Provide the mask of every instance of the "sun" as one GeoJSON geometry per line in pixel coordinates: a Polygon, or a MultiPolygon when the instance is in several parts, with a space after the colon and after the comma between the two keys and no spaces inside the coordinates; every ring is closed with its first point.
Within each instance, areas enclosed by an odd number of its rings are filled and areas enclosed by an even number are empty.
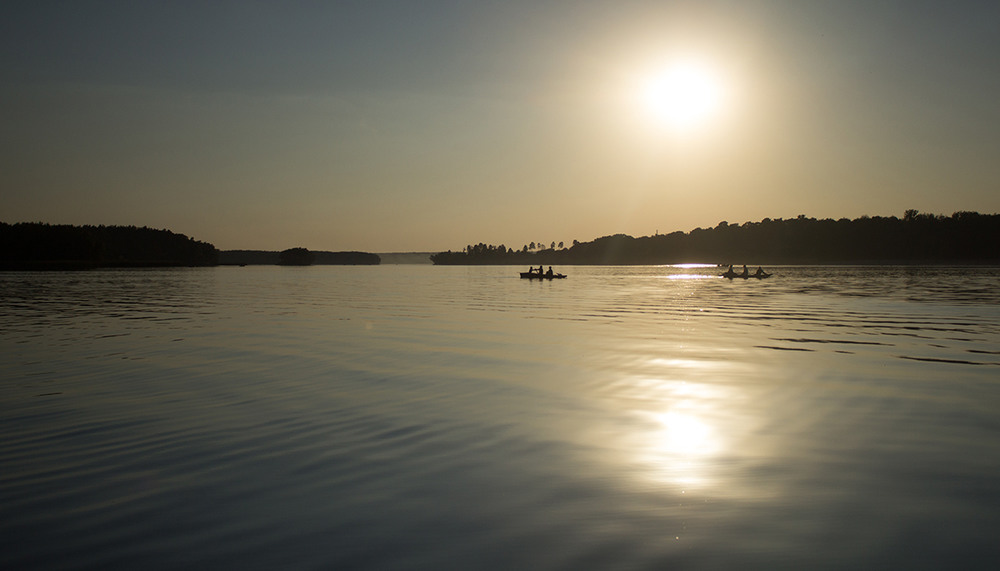
{"type": "Polygon", "coordinates": [[[677,130],[688,131],[704,125],[720,113],[724,102],[724,91],[723,84],[718,75],[706,64],[690,61],[672,63],[648,75],[640,85],[639,96],[644,115],[652,119],[658,124],[677,130]]]}

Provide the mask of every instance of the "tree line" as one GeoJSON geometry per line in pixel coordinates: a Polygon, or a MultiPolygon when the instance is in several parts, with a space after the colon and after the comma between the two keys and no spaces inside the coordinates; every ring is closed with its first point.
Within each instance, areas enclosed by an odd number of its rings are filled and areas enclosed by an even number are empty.
{"type": "Polygon", "coordinates": [[[0,222],[0,269],[66,269],[96,267],[180,266],[208,266],[218,263],[218,252],[214,246],[171,231],[132,226],[90,226],[54,225],[42,223],[23,223],[9,224],[0,222]]]}
{"type": "Polygon", "coordinates": [[[477,244],[459,252],[443,252],[430,256],[433,263],[441,265],[506,264],[514,265],[563,264],[585,265],[706,263],[763,264],[856,263],[975,263],[1000,262],[1000,215],[961,211],[948,216],[922,213],[908,209],[902,218],[895,217],[865,216],[855,219],[814,219],[802,215],[792,219],[766,219],[734,225],[724,221],[711,228],[636,238],[623,234],[602,237],[589,242],[574,241],[570,248],[551,248],[536,251],[516,250],[500,245],[477,244]]]}
{"type": "Polygon", "coordinates": [[[381,258],[377,254],[364,252],[350,251],[337,252],[325,251],[311,251],[301,246],[280,251],[244,250],[224,250],[219,253],[219,263],[225,265],[374,265],[381,264],[381,258]]]}

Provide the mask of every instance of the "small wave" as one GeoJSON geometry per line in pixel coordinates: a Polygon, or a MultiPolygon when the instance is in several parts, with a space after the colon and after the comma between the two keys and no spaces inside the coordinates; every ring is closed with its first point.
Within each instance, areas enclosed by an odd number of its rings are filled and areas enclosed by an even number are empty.
{"type": "Polygon", "coordinates": [[[902,356],[902,354],[899,358],[903,359],[926,362],[954,364],[973,365],[977,366],[984,365],[993,365],[1000,366],[1000,363],[992,362],[978,362],[955,359],[948,359],[925,357],[902,356]]]}
{"type": "Polygon", "coordinates": [[[889,346],[894,346],[890,343],[886,343],[870,341],[839,340],[831,339],[793,338],[772,338],[772,340],[779,341],[784,341],[798,343],[820,343],[843,344],[866,345],[889,346]]]}

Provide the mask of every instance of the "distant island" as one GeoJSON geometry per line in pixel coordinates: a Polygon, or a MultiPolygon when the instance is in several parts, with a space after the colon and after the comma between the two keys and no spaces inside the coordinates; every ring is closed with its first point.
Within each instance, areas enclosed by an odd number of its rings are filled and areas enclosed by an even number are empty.
{"type": "Polygon", "coordinates": [[[895,217],[863,216],[856,219],[814,219],[801,215],[793,219],[766,219],[739,225],[722,222],[713,228],[635,238],[624,234],[601,237],[589,242],[574,242],[570,248],[552,247],[534,250],[525,245],[519,251],[502,245],[470,244],[462,251],[437,253],[430,257],[436,265],[474,265],[493,264],[516,265],[644,265],[688,263],[746,264],[955,263],[1000,263],[1000,214],[985,215],[974,212],[957,212],[950,216],[927,214],[908,209],[902,218],[895,217]]]}
{"type": "Polygon", "coordinates": [[[344,265],[376,265],[380,263],[379,255],[363,252],[342,252],[310,251],[304,248],[294,248],[280,252],[245,250],[219,251],[214,245],[166,230],[132,226],[90,226],[56,225],[41,223],[19,223],[11,224],[0,222],[0,270],[65,270],[116,267],[186,267],[213,266],[221,264],[242,265],[258,264],[287,265],[339,264],[344,265]]]}
{"type": "Polygon", "coordinates": [[[424,264],[429,265],[432,263],[430,258],[435,252],[392,252],[388,253],[379,253],[382,265],[390,264],[397,265],[424,264]]]}
{"type": "Polygon", "coordinates": [[[219,264],[224,265],[378,265],[382,262],[378,254],[353,251],[341,252],[319,251],[311,251],[304,248],[293,248],[282,251],[242,250],[225,250],[219,252],[219,264]]]}

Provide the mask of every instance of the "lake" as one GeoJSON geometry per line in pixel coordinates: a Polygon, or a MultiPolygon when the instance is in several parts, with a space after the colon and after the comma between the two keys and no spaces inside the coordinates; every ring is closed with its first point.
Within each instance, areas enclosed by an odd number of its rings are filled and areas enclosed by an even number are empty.
{"type": "Polygon", "coordinates": [[[1000,273],[997,267],[774,267],[768,280],[725,280],[714,267],[560,267],[566,280],[519,280],[518,267],[385,266],[253,267],[0,273],[0,538],[0,567],[7,569],[215,569],[997,569],[1000,561],[1000,273]]]}

